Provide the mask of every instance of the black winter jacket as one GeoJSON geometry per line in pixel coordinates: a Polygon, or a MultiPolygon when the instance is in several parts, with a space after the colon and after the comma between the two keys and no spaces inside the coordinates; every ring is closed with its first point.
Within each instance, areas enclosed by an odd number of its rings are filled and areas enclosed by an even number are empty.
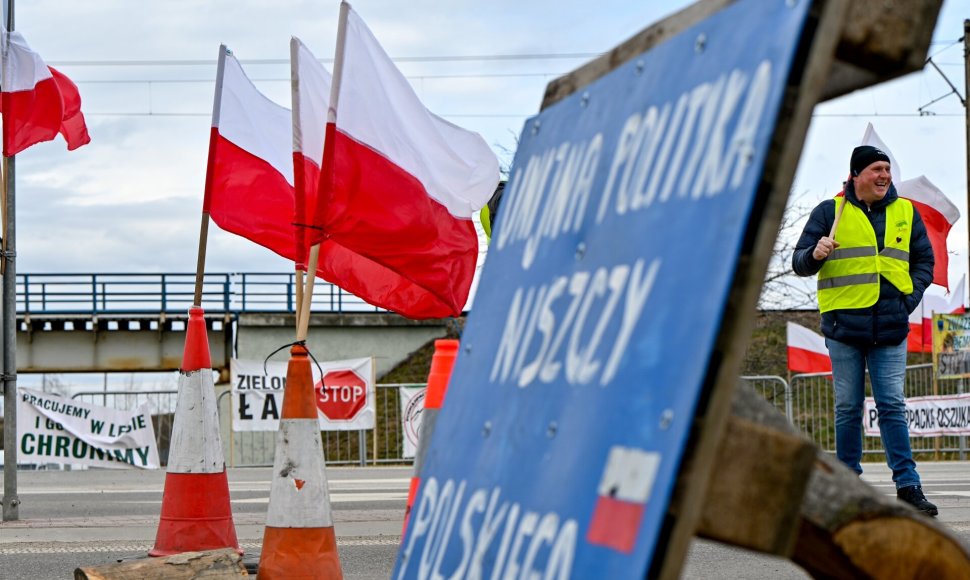
{"type": "MultiPolygon", "coordinates": [[[[906,339],[909,330],[908,317],[918,306],[925,290],[933,280],[934,255],[924,224],[918,212],[914,211],[910,249],[909,273],[913,282],[913,293],[905,295],[882,276],[880,279],[880,296],[875,305],[865,308],[836,310],[823,313],[821,327],[824,336],[842,342],[858,346],[897,345],[906,339]]],[[[814,260],[812,253],[819,239],[829,233],[835,216],[834,199],[822,201],[813,211],[796,245],[792,258],[793,271],[800,276],[811,276],[818,273],[825,261],[814,260]]],[[[891,185],[885,197],[868,208],[856,196],[852,182],[848,181],[845,190],[847,201],[862,209],[869,218],[875,232],[880,252],[884,246],[886,207],[898,199],[895,186],[891,185]]]]}

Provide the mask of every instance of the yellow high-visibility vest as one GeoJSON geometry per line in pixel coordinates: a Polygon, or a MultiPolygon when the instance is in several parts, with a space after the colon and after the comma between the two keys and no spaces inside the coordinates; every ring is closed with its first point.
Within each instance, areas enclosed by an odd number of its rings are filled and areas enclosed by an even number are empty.
{"type": "MultiPolygon", "coordinates": [[[[880,276],[884,277],[904,294],[911,294],[913,290],[912,280],[909,274],[909,252],[914,208],[909,200],[900,198],[886,207],[886,224],[883,251],[879,251],[874,229],[864,211],[851,203],[846,203],[835,238],[839,245],[829,256],[818,274],[817,293],[820,312],[843,309],[863,308],[874,305],[879,297],[880,276]]],[[[835,212],[843,200],[836,198],[835,212]]]]}

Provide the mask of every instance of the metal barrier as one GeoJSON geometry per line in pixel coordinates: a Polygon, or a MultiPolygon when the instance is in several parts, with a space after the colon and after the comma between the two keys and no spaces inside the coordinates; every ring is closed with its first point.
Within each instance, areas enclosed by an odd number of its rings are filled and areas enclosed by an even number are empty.
{"type": "MultiPolygon", "coordinates": [[[[157,313],[185,314],[194,302],[195,273],[98,273],[94,274],[46,273],[44,274],[17,274],[17,314],[50,314],[79,315],[157,313]]],[[[208,312],[292,312],[295,308],[296,281],[294,272],[286,273],[208,273],[204,276],[201,306],[208,312]]],[[[385,312],[330,283],[319,281],[314,286],[313,310],[328,312],[385,312]]]]}
{"type": "MultiPolygon", "coordinates": [[[[327,465],[409,464],[413,459],[403,457],[404,439],[400,416],[400,387],[424,387],[424,383],[404,384],[378,384],[376,394],[376,420],[374,429],[349,431],[325,431],[321,432],[327,465]]],[[[71,397],[84,402],[122,410],[133,409],[147,401],[152,404],[152,420],[161,463],[166,466],[177,398],[177,390],[129,391],[113,390],[80,391],[71,397]]],[[[230,391],[221,386],[217,401],[220,420],[220,429],[227,465],[231,467],[260,466],[271,466],[274,460],[276,431],[232,432],[230,422],[231,412],[229,399],[230,391]]]]}
{"type": "MultiPolygon", "coordinates": [[[[795,426],[815,441],[822,450],[835,453],[834,390],[830,373],[795,374],[790,381],[791,412],[789,418],[795,426]]],[[[966,392],[966,386],[963,380],[939,380],[934,383],[931,363],[907,366],[904,393],[907,398],[924,396],[956,394],[966,392]]],[[[932,453],[935,459],[950,455],[964,460],[967,449],[965,436],[946,435],[934,437],[910,437],[913,453],[920,454],[932,453]]],[[[863,454],[884,454],[880,437],[864,436],[863,454]]],[[[871,387],[867,372],[866,381],[866,395],[871,396],[871,387]]]]}
{"type": "MultiPolygon", "coordinates": [[[[322,431],[326,461],[327,465],[409,464],[413,459],[403,457],[404,441],[400,412],[400,388],[423,387],[422,383],[408,384],[378,384],[376,394],[376,421],[374,429],[349,431],[322,431]]],[[[830,373],[795,374],[789,382],[779,376],[744,376],[739,378],[759,392],[824,451],[835,452],[834,392],[830,373]]],[[[147,400],[153,404],[153,420],[162,465],[167,464],[168,448],[177,395],[176,390],[138,391],[81,391],[72,398],[119,409],[132,409],[147,400]]],[[[232,467],[273,465],[276,431],[232,432],[230,420],[229,390],[222,386],[217,401],[227,464],[232,467]]],[[[906,367],[905,397],[966,393],[967,385],[962,381],[938,381],[934,388],[931,364],[906,367]]],[[[942,436],[938,437],[911,437],[913,453],[932,453],[934,457],[965,459],[967,448],[965,436],[942,436]]],[[[865,436],[863,446],[864,454],[883,454],[880,437],[865,436]]],[[[867,377],[867,396],[871,395],[867,377]]]]}

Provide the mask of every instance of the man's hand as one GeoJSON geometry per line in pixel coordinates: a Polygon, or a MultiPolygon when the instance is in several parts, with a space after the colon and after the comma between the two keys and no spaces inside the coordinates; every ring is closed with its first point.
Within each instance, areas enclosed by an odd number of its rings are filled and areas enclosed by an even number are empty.
{"type": "Polygon", "coordinates": [[[824,235],[818,242],[812,253],[813,258],[818,261],[821,261],[827,258],[835,248],[839,247],[840,244],[832,238],[824,235]]]}

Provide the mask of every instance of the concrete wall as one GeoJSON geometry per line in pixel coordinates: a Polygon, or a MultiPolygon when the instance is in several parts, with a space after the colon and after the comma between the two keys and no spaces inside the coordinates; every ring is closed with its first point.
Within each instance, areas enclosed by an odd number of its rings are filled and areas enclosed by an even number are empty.
{"type": "MultiPolygon", "coordinates": [[[[67,320],[62,317],[35,318],[18,324],[17,343],[17,359],[19,372],[58,372],[170,371],[178,369],[181,362],[185,338],[184,317],[171,317],[167,319],[126,317],[113,320],[92,321],[83,317],[67,320]]],[[[428,341],[445,336],[447,329],[446,321],[412,321],[393,314],[373,313],[347,314],[311,314],[307,345],[319,362],[374,356],[377,376],[383,375],[428,341]]],[[[227,324],[220,314],[207,320],[209,344],[213,368],[222,370],[222,381],[228,380],[228,361],[234,348],[238,359],[263,360],[275,350],[296,340],[294,315],[279,313],[245,313],[227,324]]],[[[289,349],[285,348],[270,360],[288,361],[289,349]]]]}

